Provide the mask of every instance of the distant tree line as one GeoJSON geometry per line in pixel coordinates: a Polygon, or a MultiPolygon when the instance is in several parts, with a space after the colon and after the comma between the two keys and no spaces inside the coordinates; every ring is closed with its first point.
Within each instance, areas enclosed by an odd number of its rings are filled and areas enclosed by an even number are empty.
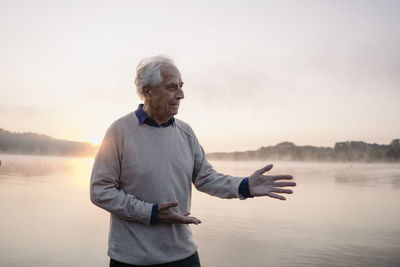
{"type": "Polygon", "coordinates": [[[274,146],[262,147],[254,151],[250,151],[227,153],[223,153],[219,152],[206,154],[209,159],[224,160],[281,160],[304,161],[343,161],[348,162],[352,161],[373,162],[400,162],[400,139],[395,139],[388,145],[370,144],[360,141],[337,142],[333,148],[329,147],[301,146],[297,146],[291,142],[283,142],[274,146]]]}
{"type": "Polygon", "coordinates": [[[0,128],[0,153],[13,154],[23,154],[46,155],[85,156],[92,156],[97,152],[98,147],[86,142],[78,142],[55,139],[45,135],[33,133],[17,133],[4,130],[0,128]]]}
{"type": "MultiPolygon", "coordinates": [[[[400,139],[395,139],[388,145],[370,144],[360,141],[337,142],[334,147],[297,146],[291,142],[283,142],[274,146],[262,147],[254,151],[235,152],[231,153],[223,152],[210,153],[206,155],[209,159],[222,160],[281,160],[304,161],[352,161],[375,162],[400,162],[400,139]]],[[[94,156],[99,147],[87,142],[78,142],[55,139],[46,135],[31,133],[17,133],[4,130],[0,128],[0,153],[17,154],[52,155],[79,156],[94,156]]]]}

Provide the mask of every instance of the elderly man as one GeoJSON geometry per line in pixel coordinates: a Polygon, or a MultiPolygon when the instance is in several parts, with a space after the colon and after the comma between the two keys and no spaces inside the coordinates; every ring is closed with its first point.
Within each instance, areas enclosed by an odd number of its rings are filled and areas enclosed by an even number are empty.
{"type": "Polygon", "coordinates": [[[207,160],[204,152],[190,126],[186,123],[174,117],[178,112],[180,101],[184,98],[183,83],[180,72],[171,60],[160,55],[140,61],[138,66],[135,80],[138,94],[144,101],[135,112],[130,113],[114,122],[107,131],[95,160],[91,177],[90,194],[92,202],[111,213],[108,254],[110,258],[110,266],[200,266],[196,245],[193,240],[189,224],[200,224],[200,220],[190,215],[191,196],[192,184],[200,191],[222,198],[238,198],[243,199],[256,196],[268,196],[282,200],[286,198],[278,193],[292,194],[292,190],[281,187],[295,186],[294,182],[278,181],[292,179],[291,175],[266,176],[262,174],[271,169],[273,165],[268,165],[256,171],[249,177],[234,177],[216,172],[207,160]]]}

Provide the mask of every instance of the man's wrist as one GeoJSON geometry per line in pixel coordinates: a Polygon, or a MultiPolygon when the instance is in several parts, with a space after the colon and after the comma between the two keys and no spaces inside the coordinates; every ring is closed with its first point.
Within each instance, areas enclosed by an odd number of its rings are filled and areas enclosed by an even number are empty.
{"type": "Polygon", "coordinates": [[[239,197],[240,199],[253,198],[253,197],[250,192],[249,186],[248,177],[243,179],[239,186],[239,197]]]}
{"type": "Polygon", "coordinates": [[[152,225],[157,224],[158,222],[157,217],[158,219],[158,204],[153,204],[151,216],[150,223],[152,225]]]}

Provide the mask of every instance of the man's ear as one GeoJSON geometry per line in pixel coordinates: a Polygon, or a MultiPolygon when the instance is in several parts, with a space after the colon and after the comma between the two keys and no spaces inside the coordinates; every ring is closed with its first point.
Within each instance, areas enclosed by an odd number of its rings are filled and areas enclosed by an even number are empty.
{"type": "Polygon", "coordinates": [[[145,85],[144,87],[143,85],[143,94],[145,99],[150,100],[151,100],[152,93],[151,91],[151,87],[149,85],[145,85]]]}

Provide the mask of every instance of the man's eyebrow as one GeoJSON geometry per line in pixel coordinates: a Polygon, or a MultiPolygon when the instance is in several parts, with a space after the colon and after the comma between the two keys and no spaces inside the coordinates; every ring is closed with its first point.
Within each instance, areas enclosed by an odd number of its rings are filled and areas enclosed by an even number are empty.
{"type": "Polygon", "coordinates": [[[172,85],[178,85],[178,83],[174,82],[169,82],[165,85],[169,86],[172,85]]]}
{"type": "Polygon", "coordinates": [[[167,86],[174,85],[182,85],[185,83],[183,82],[177,82],[179,83],[173,82],[169,82],[165,85],[167,86]]]}

